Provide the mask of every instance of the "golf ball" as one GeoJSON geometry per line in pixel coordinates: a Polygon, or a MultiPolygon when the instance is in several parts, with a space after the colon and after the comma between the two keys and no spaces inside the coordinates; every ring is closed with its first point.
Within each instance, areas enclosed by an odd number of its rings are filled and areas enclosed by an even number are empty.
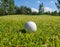
{"type": "Polygon", "coordinates": [[[25,23],[25,29],[26,31],[30,31],[34,32],[37,31],[37,26],[33,21],[29,21],[25,23]]]}

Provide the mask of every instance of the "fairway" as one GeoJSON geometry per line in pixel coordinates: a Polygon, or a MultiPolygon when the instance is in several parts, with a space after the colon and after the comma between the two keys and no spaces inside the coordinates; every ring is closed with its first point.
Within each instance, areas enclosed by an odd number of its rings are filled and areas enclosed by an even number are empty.
{"type": "Polygon", "coordinates": [[[39,15],[41,16],[37,15],[33,16],[35,15],[9,15],[7,16],[1,16],[0,19],[0,47],[18,47],[16,46],[21,47],[60,47],[60,16],[56,16],[44,15],[39,15]],[[24,26],[27,21],[32,21],[36,23],[37,27],[37,31],[35,32],[27,32],[29,31],[25,32],[24,27],[24,26]]]}

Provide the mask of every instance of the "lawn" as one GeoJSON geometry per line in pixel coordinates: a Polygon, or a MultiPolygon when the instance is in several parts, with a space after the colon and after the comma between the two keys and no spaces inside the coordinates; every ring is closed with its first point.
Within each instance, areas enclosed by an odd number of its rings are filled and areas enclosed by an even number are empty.
{"type": "Polygon", "coordinates": [[[31,16],[29,15],[9,15],[11,16],[8,15],[6,16],[1,16],[0,19],[0,47],[60,47],[60,16],[54,16],[46,15],[42,15],[38,16],[40,15],[34,15],[36,16],[32,15],[31,16]],[[38,28],[36,32],[27,32],[29,31],[25,32],[24,29],[24,24],[28,21],[33,21],[37,24],[37,28],[38,28]]]}

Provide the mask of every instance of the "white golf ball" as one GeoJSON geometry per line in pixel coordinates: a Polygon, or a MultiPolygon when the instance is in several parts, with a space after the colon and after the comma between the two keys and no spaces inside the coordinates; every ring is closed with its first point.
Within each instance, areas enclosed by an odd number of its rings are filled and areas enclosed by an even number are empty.
{"type": "Polygon", "coordinates": [[[25,25],[25,29],[26,31],[30,31],[34,32],[37,31],[37,26],[34,22],[30,21],[28,21],[25,25]]]}

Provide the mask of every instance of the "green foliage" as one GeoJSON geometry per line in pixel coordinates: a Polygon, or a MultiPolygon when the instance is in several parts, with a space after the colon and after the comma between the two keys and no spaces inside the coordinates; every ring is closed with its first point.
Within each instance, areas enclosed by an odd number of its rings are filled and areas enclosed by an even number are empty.
{"type": "Polygon", "coordinates": [[[51,15],[56,16],[58,16],[58,12],[56,11],[52,12],[51,11],[51,15]]]}
{"type": "Polygon", "coordinates": [[[14,0],[1,0],[0,6],[1,12],[0,10],[1,14],[1,15],[12,14],[14,14],[14,9],[15,3],[14,5],[14,0]]]}
{"type": "Polygon", "coordinates": [[[5,11],[6,7],[5,4],[5,0],[1,0],[0,7],[1,5],[0,10],[2,11],[0,11],[2,15],[5,15],[5,11]]]}
{"type": "Polygon", "coordinates": [[[55,3],[59,11],[59,17],[60,15],[60,0],[57,0],[57,3],[55,3]]]}
{"type": "Polygon", "coordinates": [[[10,16],[6,16],[0,17],[0,47],[19,47],[17,46],[22,47],[60,47],[60,17],[58,16],[47,16],[45,15],[41,16],[35,15],[37,16],[22,15],[13,15],[15,16],[12,15],[10,16]],[[22,31],[24,28],[24,24],[28,21],[33,21],[37,24],[37,28],[38,28],[37,32],[29,32],[27,31],[26,33],[22,33],[21,29],[22,31]]]}
{"type": "Polygon", "coordinates": [[[39,6],[39,14],[43,14],[44,12],[44,6],[42,2],[39,6]]]}
{"type": "Polygon", "coordinates": [[[16,7],[16,13],[19,14],[31,14],[31,9],[25,6],[20,6],[22,7],[16,7]]]}
{"type": "Polygon", "coordinates": [[[52,14],[54,12],[47,11],[49,12],[45,12],[43,13],[49,15],[51,13],[52,14]]]}
{"type": "Polygon", "coordinates": [[[60,10],[59,12],[59,17],[60,15],[60,10]]]}
{"type": "Polygon", "coordinates": [[[9,9],[8,10],[8,14],[14,14],[14,9],[15,11],[14,7],[15,8],[14,0],[8,0],[8,5],[9,9]]]}
{"type": "Polygon", "coordinates": [[[31,12],[32,15],[39,15],[38,12],[31,12]]]}

